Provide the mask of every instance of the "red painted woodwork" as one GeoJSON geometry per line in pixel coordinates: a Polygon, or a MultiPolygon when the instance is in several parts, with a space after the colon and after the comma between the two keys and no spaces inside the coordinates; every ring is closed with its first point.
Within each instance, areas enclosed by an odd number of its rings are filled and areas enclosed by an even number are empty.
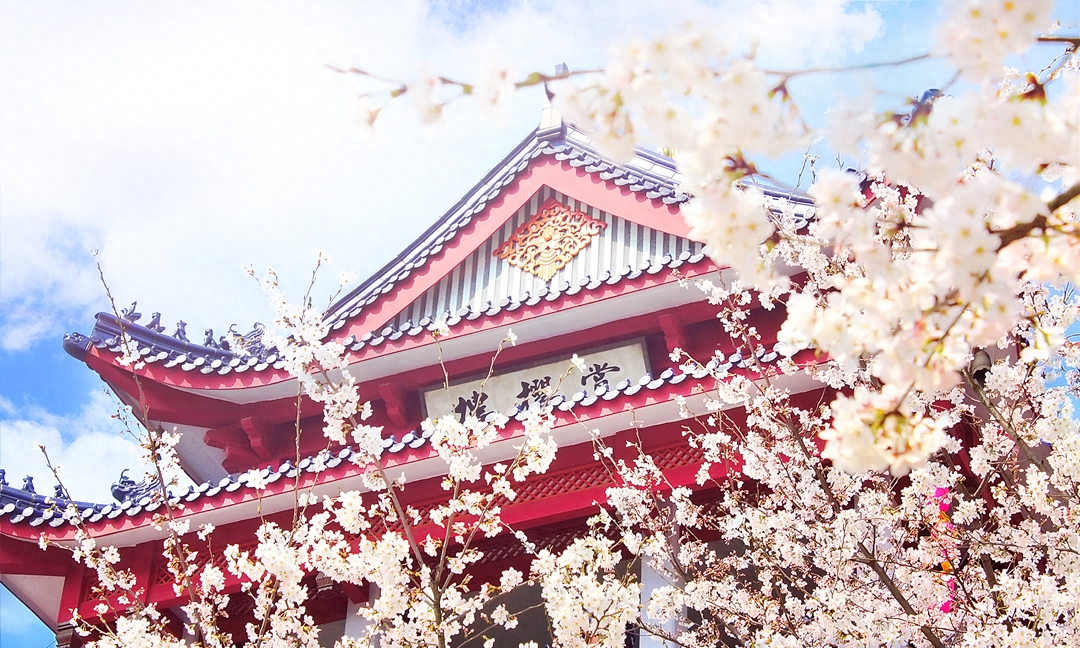
{"type": "MultiPolygon", "coordinates": [[[[229,390],[256,387],[292,380],[285,372],[268,369],[258,372],[231,373],[223,377],[215,373],[184,372],[177,367],[167,368],[161,364],[148,364],[136,372],[150,405],[159,408],[163,415],[155,418],[172,420],[185,410],[209,419],[231,403],[175,389],[229,390]],[[206,410],[194,412],[183,407],[184,396],[205,402],[206,410]]],[[[518,322],[583,305],[597,303],[643,289],[694,278],[715,272],[716,268],[707,259],[691,267],[683,267],[675,271],[666,268],[653,275],[645,273],[635,279],[625,279],[613,285],[604,284],[596,289],[563,296],[551,302],[544,300],[533,306],[523,306],[513,311],[504,310],[493,316],[459,323],[443,343],[478,332],[504,328],[518,322]]],[[[116,354],[93,347],[86,353],[85,362],[108,382],[114,383],[128,393],[139,393],[129,369],[116,363],[116,354]]],[[[367,359],[434,344],[432,336],[421,335],[416,337],[404,336],[395,341],[386,341],[377,347],[366,346],[359,352],[349,352],[350,362],[361,362],[367,359]]],[[[344,338],[357,326],[353,324],[335,333],[335,337],[344,338]]],[[[203,427],[213,427],[214,423],[191,423],[203,427]]],[[[399,305],[402,309],[412,302],[411,298],[399,305]]],[[[277,418],[275,413],[267,418],[277,418]]]]}
{"type": "Polygon", "coordinates": [[[685,347],[685,330],[682,322],[675,313],[664,313],[658,318],[661,329],[664,335],[665,346],[670,350],[678,348],[681,349],[685,347]]]}
{"type": "MultiPolygon", "coordinates": [[[[212,428],[204,436],[205,444],[225,450],[224,468],[230,472],[278,463],[295,455],[295,397],[242,405],[229,403],[141,379],[140,385],[148,403],[148,415],[152,419],[212,428]],[[251,433],[242,429],[244,418],[254,419],[248,425],[251,433]],[[252,441],[262,444],[262,453],[253,448],[252,441]]],[[[661,314],[651,313],[622,320],[617,327],[605,324],[569,334],[505,348],[494,367],[499,371],[547,357],[565,355],[593,346],[598,347],[631,337],[660,334],[668,321],[665,343],[650,349],[650,363],[654,370],[672,366],[667,357],[670,349],[666,341],[671,331],[670,318],[676,318],[686,332],[683,346],[690,352],[711,355],[711,350],[694,341],[715,341],[723,333],[715,319],[714,307],[704,302],[694,302],[661,314]]],[[[371,424],[386,426],[387,432],[399,435],[416,428],[420,422],[417,389],[443,381],[443,368],[436,364],[397,375],[393,383],[368,382],[358,385],[362,397],[379,397],[371,424]],[[383,387],[387,383],[400,387],[383,387]]],[[[316,452],[325,446],[319,406],[304,398],[301,414],[304,426],[301,454],[316,452]]],[[[446,369],[452,375],[468,375],[486,372],[490,366],[490,355],[479,355],[446,363],[446,369]]],[[[126,369],[106,364],[101,373],[123,389],[138,390],[126,369]]],[[[772,328],[763,326],[761,331],[767,336],[772,328]]]]}
{"type": "MultiPolygon", "coordinates": [[[[556,429],[579,426],[585,422],[621,413],[628,408],[639,409],[657,403],[664,403],[679,395],[687,397],[711,386],[711,379],[700,380],[688,379],[677,385],[668,384],[654,390],[642,390],[630,397],[623,397],[610,401],[600,400],[588,407],[578,407],[571,413],[556,411],[556,429]]],[[[213,498],[203,498],[187,505],[185,511],[190,514],[227,507],[256,499],[249,489],[242,489],[234,493],[224,492],[213,498]]],[[[357,475],[364,469],[348,462],[344,462],[336,468],[325,471],[316,476],[306,472],[300,479],[300,488],[357,475]]],[[[143,526],[152,518],[151,512],[134,517],[122,516],[113,520],[106,519],[92,525],[95,533],[108,534],[143,526]]],[[[390,469],[433,455],[430,446],[426,445],[419,449],[403,451],[387,457],[386,464],[390,469]]],[[[36,541],[39,530],[23,525],[12,524],[9,519],[3,517],[0,521],[0,533],[36,541]]],[[[282,479],[266,488],[263,497],[292,490],[293,479],[282,479]]],[[[66,526],[50,531],[50,537],[59,540],[72,538],[72,529],[66,526]]],[[[511,421],[506,430],[507,435],[520,434],[520,424],[511,421]]],[[[807,393],[815,398],[820,398],[820,391],[807,393]]],[[[620,444],[616,444],[616,451],[621,451],[620,444]]]]}
{"type": "Polygon", "coordinates": [[[153,575],[153,563],[156,555],[160,555],[160,549],[156,543],[149,542],[136,545],[132,554],[131,572],[135,577],[136,587],[141,593],[140,600],[145,603],[147,599],[146,595],[153,575]]]}
{"type": "Polygon", "coordinates": [[[276,439],[272,438],[270,428],[262,418],[250,416],[240,419],[241,428],[245,433],[252,451],[261,459],[274,458],[277,454],[275,448],[277,446],[276,439]]]}
{"type": "MultiPolygon", "coordinates": [[[[58,547],[49,547],[44,553],[35,542],[20,541],[11,535],[5,532],[0,537],[0,573],[16,575],[33,574],[47,576],[64,576],[69,573],[72,562],[70,553],[58,547]]],[[[23,534],[31,538],[36,538],[30,534],[23,534]]]]}
{"type": "Polygon", "coordinates": [[[465,229],[444,246],[440,254],[421,269],[415,271],[392,291],[368,307],[342,331],[341,336],[359,335],[379,328],[419,297],[487,240],[530,198],[545,185],[587,204],[635,223],[677,236],[688,237],[689,229],[675,205],[669,206],[622,187],[552,158],[537,160],[494,200],[483,213],[473,218],[465,229]]]}
{"type": "Polygon", "coordinates": [[[403,429],[410,428],[413,420],[409,414],[406,402],[407,397],[405,388],[398,382],[387,382],[379,385],[378,392],[385,406],[386,412],[390,420],[396,427],[403,429]]]}
{"type": "MultiPolygon", "coordinates": [[[[615,484],[610,475],[594,458],[594,445],[588,442],[560,448],[556,462],[546,474],[534,476],[518,487],[519,497],[513,502],[503,502],[503,519],[510,527],[530,531],[530,538],[543,538],[542,547],[568,541],[557,533],[576,527],[606,501],[606,490],[615,484]]],[[[633,460],[639,450],[649,453],[665,475],[666,483],[658,488],[661,493],[672,487],[686,486],[699,492],[712,491],[739,465],[715,465],[709,474],[713,481],[699,487],[695,479],[702,460],[700,452],[689,447],[684,436],[684,423],[678,421],[643,429],[628,429],[608,438],[618,459],[633,460]]],[[[161,555],[161,540],[152,540],[122,551],[119,568],[133,570],[138,587],[145,590],[144,600],[165,609],[187,602],[173,590],[167,568],[167,558],[161,555]]],[[[311,612],[322,622],[342,617],[348,600],[356,602],[367,599],[363,587],[318,584],[314,574],[309,578],[313,593],[311,612]]],[[[64,609],[78,608],[81,615],[91,621],[98,618],[83,567],[65,567],[64,609]]],[[[494,554],[469,572],[476,576],[528,561],[526,556],[515,549],[517,541],[505,534],[484,544],[494,554]]],[[[220,525],[215,533],[216,561],[221,561],[221,549],[232,542],[251,549],[259,519],[251,518],[220,525]]],[[[438,486],[441,476],[410,484],[403,494],[403,504],[425,511],[445,500],[446,495],[438,486]]],[[[307,473],[299,482],[302,489],[316,481],[335,480],[360,469],[344,463],[344,471],[328,471],[316,477],[307,473]]],[[[191,533],[183,539],[198,553],[197,565],[211,558],[206,546],[191,533]]],[[[221,508],[231,501],[247,499],[248,495],[224,495],[220,499],[192,507],[191,513],[206,507],[221,508]]],[[[29,544],[5,538],[17,547],[14,554],[5,550],[5,560],[12,556],[29,557],[29,544]]],[[[418,539],[432,533],[443,536],[444,528],[426,524],[413,530],[418,539]]],[[[795,397],[805,407],[821,399],[820,390],[795,397]]],[[[292,512],[288,510],[264,518],[288,526],[292,512]]],[[[240,592],[241,580],[227,575],[225,592],[240,592]]],[[[662,394],[652,393],[653,400],[668,401],[675,393],[669,390],[662,394]]],[[[741,425],[741,415],[735,411],[730,418],[733,425],[741,425]]],[[[280,480],[287,483],[278,491],[293,489],[293,480],[280,480]]],[[[233,610],[241,618],[249,611],[233,610]]],[[[579,423],[564,419],[563,425],[579,423]]],[[[676,387],[687,387],[689,380],[676,387]]]]}
{"type": "Polygon", "coordinates": [[[85,593],[88,570],[83,564],[77,563],[68,554],[67,559],[68,571],[66,575],[59,608],[58,623],[69,622],[73,617],[72,611],[79,608],[85,593]]]}

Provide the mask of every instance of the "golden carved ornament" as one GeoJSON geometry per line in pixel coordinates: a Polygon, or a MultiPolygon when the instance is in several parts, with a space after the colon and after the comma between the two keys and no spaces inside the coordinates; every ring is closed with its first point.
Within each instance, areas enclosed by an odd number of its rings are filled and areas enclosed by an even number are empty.
{"type": "Polygon", "coordinates": [[[512,265],[548,281],[591,243],[593,237],[607,227],[607,223],[593,218],[579,210],[573,210],[554,199],[550,199],[543,204],[535,215],[516,230],[510,238],[494,251],[494,256],[504,259],[512,265]]]}

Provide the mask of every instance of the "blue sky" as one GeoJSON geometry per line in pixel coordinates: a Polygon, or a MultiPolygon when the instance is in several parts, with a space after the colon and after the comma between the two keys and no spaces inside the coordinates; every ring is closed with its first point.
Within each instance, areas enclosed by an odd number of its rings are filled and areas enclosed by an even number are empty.
{"type": "MultiPolygon", "coordinates": [[[[354,65],[406,80],[428,70],[461,79],[477,78],[489,60],[508,60],[519,72],[550,71],[561,61],[578,70],[601,65],[610,46],[687,20],[712,20],[731,39],[761,38],[761,56],[774,68],[853,63],[903,58],[928,50],[941,6],[930,2],[736,4],[623,2],[500,2],[226,3],[5,2],[0,20],[0,464],[14,483],[33,473],[40,492],[52,488],[33,446],[41,440],[64,466],[78,498],[104,501],[121,468],[138,465],[110,418],[111,405],[95,375],[60,349],[63,332],[90,332],[95,312],[108,309],[91,253],[95,249],[120,306],[138,300],[142,313],[160,311],[169,330],[179,318],[188,322],[188,335],[266,320],[269,312],[258,289],[239,269],[244,263],[277,268],[295,295],[321,249],[332,254],[335,268],[366,277],[411,241],[538,123],[541,101],[538,90],[518,94],[502,124],[484,121],[466,101],[449,107],[445,124],[421,128],[405,100],[384,110],[376,139],[362,139],[355,125],[357,80],[332,73],[322,64],[354,65]]],[[[0,597],[0,646],[49,646],[52,635],[5,590],[0,597]]],[[[811,118],[862,83],[860,74],[800,78],[793,87],[811,118]]],[[[875,76],[894,90],[892,102],[948,81],[948,71],[933,61],[875,76]]],[[[1075,31],[1077,8],[1061,4],[1062,20],[1075,31]]]]}

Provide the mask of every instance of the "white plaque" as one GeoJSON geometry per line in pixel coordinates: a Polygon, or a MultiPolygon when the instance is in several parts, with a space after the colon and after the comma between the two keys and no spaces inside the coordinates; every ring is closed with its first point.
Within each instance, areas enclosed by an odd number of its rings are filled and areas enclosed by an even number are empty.
{"type": "Polygon", "coordinates": [[[594,350],[580,354],[585,363],[585,372],[572,368],[570,355],[532,367],[454,385],[447,389],[440,385],[422,392],[427,417],[436,417],[454,413],[461,421],[470,413],[480,418],[496,411],[505,412],[517,406],[543,403],[558,393],[568,397],[583,390],[593,394],[601,385],[610,388],[627,378],[634,383],[648,372],[643,341],[638,341],[617,347],[594,350]],[[563,378],[569,368],[570,373],[563,378]]]}

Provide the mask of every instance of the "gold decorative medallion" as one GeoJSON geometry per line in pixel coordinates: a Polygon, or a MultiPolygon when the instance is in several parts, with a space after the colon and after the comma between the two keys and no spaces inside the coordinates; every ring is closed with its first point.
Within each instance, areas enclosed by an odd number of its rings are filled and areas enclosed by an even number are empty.
{"type": "Polygon", "coordinates": [[[579,210],[573,210],[552,198],[545,202],[534,216],[516,230],[510,238],[494,251],[494,256],[504,259],[512,265],[548,281],[591,243],[593,237],[606,227],[607,223],[593,218],[579,210]]]}

